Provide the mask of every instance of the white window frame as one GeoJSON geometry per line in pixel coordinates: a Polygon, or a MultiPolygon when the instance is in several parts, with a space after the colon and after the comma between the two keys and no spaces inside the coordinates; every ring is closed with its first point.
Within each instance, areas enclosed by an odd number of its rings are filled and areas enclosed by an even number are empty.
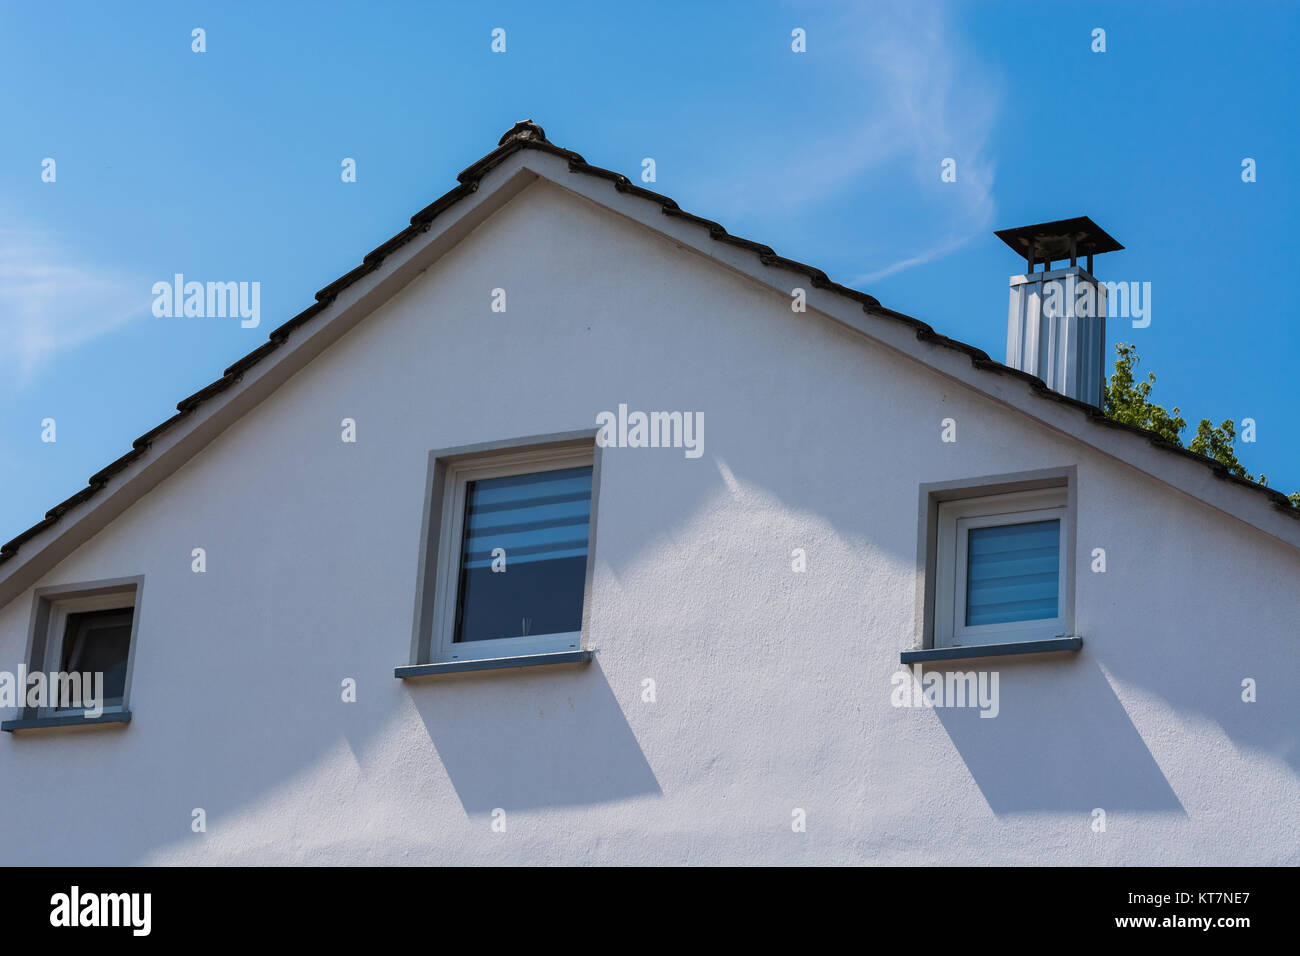
{"type": "MultiPolygon", "coordinates": [[[[138,624],[137,589],[133,592],[125,591],[87,596],[60,598],[50,597],[49,625],[46,634],[44,656],[41,668],[45,674],[61,671],[68,618],[72,614],[97,611],[132,610],[132,627],[128,645],[125,680],[122,699],[113,705],[101,701],[103,714],[123,713],[128,710],[127,705],[138,624]]],[[[38,718],[84,716],[88,708],[60,708],[56,706],[46,706],[37,709],[38,718]]],[[[57,688],[47,688],[52,696],[57,688]]]]}
{"type": "Polygon", "coordinates": [[[1066,629],[1067,591],[1073,554],[1066,488],[1060,487],[939,502],[938,511],[934,647],[961,647],[1043,640],[1062,636],[1066,629]],[[1057,614],[1054,618],[971,626],[965,623],[969,531],[974,528],[1030,523],[1045,520],[1059,520],[1058,603],[1057,614]]]}
{"type": "Polygon", "coordinates": [[[467,487],[471,481],[580,467],[593,467],[593,494],[588,525],[587,561],[591,561],[594,550],[595,514],[595,457],[592,448],[579,449],[569,448],[538,449],[508,454],[495,454],[448,463],[442,501],[434,504],[442,509],[433,622],[429,645],[433,662],[481,660],[580,650],[582,641],[582,631],[456,643],[454,639],[467,487]]]}

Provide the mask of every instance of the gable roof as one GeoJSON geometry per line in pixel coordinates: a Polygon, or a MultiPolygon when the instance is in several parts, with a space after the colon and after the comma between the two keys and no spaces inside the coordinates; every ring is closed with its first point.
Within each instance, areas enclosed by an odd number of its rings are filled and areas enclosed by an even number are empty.
{"type": "MultiPolygon", "coordinates": [[[[706,230],[710,239],[753,256],[760,266],[804,275],[813,289],[858,306],[866,317],[888,321],[914,334],[916,341],[966,355],[973,370],[1023,382],[1031,395],[1081,413],[1093,427],[1134,435],[1163,452],[1203,467],[1218,480],[1248,491],[1272,505],[1281,526],[1242,514],[1232,501],[1208,500],[1211,496],[1161,475],[1169,484],[1300,548],[1300,511],[1280,492],[1231,474],[1220,462],[1164,440],[1154,432],[1107,418],[1099,409],[1050,390],[1040,378],[992,360],[984,351],[937,333],[927,323],[883,306],[875,297],[837,283],[815,267],[777,255],[772,247],[730,234],[719,223],[685,212],[673,199],[638,186],[622,174],[591,165],[577,153],[550,143],[540,125],[522,120],[499,138],[498,147],[458,174],[458,185],[412,216],[407,227],[364,256],[361,264],[316,293],[313,304],[269,333],[268,341],[226,368],[220,378],[177,403],[177,413],[135,440],[130,451],[91,476],[85,488],[51,508],[40,522],[0,546],[0,607],[14,596],[12,562],[22,547],[98,496],[113,481],[166,441],[189,452],[171,465],[171,471],[210,440],[212,429],[198,429],[195,418],[205,404],[234,389],[247,388],[246,378],[269,358],[289,347],[291,338],[321,313],[339,305],[341,297],[382,268],[395,254],[432,229],[435,221],[463,203],[501,192],[494,202],[482,202],[485,212],[495,211],[527,184],[500,182],[485,196],[479,190],[486,176],[516,155],[530,150],[562,159],[570,172],[611,184],[616,192],[656,204],[663,215],[706,230]]],[[[277,382],[232,405],[238,415],[263,398],[277,382]]],[[[1042,418],[1024,404],[995,389],[996,399],[1042,418]]],[[[307,361],[348,329],[348,325],[336,334],[321,337],[307,361]]],[[[118,509],[101,520],[87,523],[91,535],[124,509],[118,509]]],[[[68,554],[80,541],[55,550],[47,567],[68,554]]],[[[449,246],[469,231],[448,228],[449,246]]],[[[955,376],[983,392],[993,390],[964,376],[955,376]]],[[[901,349],[931,366],[937,363],[908,349],[901,349]]],[[[145,490],[166,475],[154,475],[142,484],[145,490]]],[[[1090,444],[1097,443],[1071,429],[1065,430],[1090,444]]],[[[30,573],[22,575],[19,590],[29,584],[30,573]]],[[[839,319],[864,332],[860,322],[839,319]]],[[[879,340],[879,329],[866,333],[879,340]]],[[[373,302],[374,297],[363,293],[360,298],[373,302]]]]}

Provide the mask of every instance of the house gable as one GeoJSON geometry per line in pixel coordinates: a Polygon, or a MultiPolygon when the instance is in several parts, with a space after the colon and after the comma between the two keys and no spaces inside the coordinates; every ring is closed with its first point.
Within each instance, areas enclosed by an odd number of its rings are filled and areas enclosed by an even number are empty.
{"type": "Polygon", "coordinates": [[[51,509],[44,520],[0,547],[0,606],[8,602],[197,453],[223,431],[448,252],[530,185],[541,179],[634,222],[789,301],[792,288],[805,288],[809,312],[792,317],[799,322],[833,321],[908,362],[918,364],[1201,501],[1300,548],[1300,514],[1280,493],[1231,476],[1220,463],[1169,444],[1152,433],[1106,419],[1098,410],[1050,392],[1042,381],[994,362],[984,352],[937,334],[925,323],[881,306],[875,298],[832,282],[819,270],[776,255],[769,247],[730,235],[720,225],[684,212],[670,199],[636,186],[623,176],[588,164],[579,155],[552,145],[537,125],[521,122],[503,136],[498,148],[460,174],[458,186],[411,218],[410,226],[364,257],[362,265],[317,293],[314,305],[270,333],[269,341],[229,367],[220,379],[178,403],[178,414],[136,440],[131,451],[91,477],[87,488],[51,509]]]}
{"type": "MultiPolygon", "coordinates": [[[[1300,551],[1198,502],[841,322],[791,312],[787,295],[689,244],[578,196],[561,180],[535,175],[503,206],[207,443],[192,458],[36,583],[78,585],[126,574],[143,576],[145,596],[129,726],[13,733],[0,739],[6,777],[47,783],[13,790],[6,841],[10,860],[52,863],[415,862],[765,860],[1072,862],[1286,862],[1295,774],[1295,632],[1300,551]],[[585,429],[620,401],[635,409],[703,412],[705,455],[691,460],[682,449],[603,448],[586,664],[398,681],[394,670],[410,660],[430,452],[585,429]],[[892,706],[890,677],[913,638],[919,483],[1066,470],[1078,496],[1077,655],[1001,666],[999,717],[892,706]],[[1093,806],[1112,812],[1132,839],[1100,842],[1088,825],[1093,806]],[[816,825],[782,842],[795,800],[816,825]],[[101,793],[118,793],[122,825],[105,827],[101,793]],[[1241,703],[1239,679],[1260,679],[1261,704],[1241,703]],[[489,827],[496,807],[510,815],[509,847],[489,827]],[[943,444],[939,420],[958,418],[960,441],[943,444]],[[1107,549],[1107,574],[1087,570],[1092,547],[1107,549]],[[492,287],[508,290],[508,312],[490,311],[492,287]],[[341,442],[341,418],[356,419],[358,442],[341,442]],[[192,808],[205,808],[207,833],[191,832],[192,808]],[[193,547],[207,549],[204,574],[191,567],[193,547]],[[793,548],[807,552],[806,572],[791,567],[793,548]],[[642,697],[645,677],[657,683],[657,704],[642,697]],[[341,697],[343,680],[355,680],[356,702],[341,697]]],[[[24,658],[32,603],[23,598],[0,610],[0,668],[15,672],[24,658]]]]}

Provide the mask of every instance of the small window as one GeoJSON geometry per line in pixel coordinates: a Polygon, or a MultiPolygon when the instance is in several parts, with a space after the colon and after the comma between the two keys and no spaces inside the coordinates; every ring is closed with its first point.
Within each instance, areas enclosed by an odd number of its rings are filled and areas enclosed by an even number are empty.
{"type": "Polygon", "coordinates": [[[447,465],[440,519],[441,528],[435,612],[429,644],[433,661],[476,660],[578,650],[581,646],[592,527],[593,451],[564,448],[459,460],[447,465]]]}
{"type": "Polygon", "coordinates": [[[1042,490],[941,502],[938,511],[934,646],[969,646],[1042,640],[1062,636],[1066,629],[1067,566],[1070,553],[1064,488],[1042,490]]]}
{"type": "Polygon", "coordinates": [[[102,674],[102,696],[106,705],[120,707],[124,696],[126,674],[133,620],[133,608],[128,607],[103,610],[68,613],[63,634],[60,670],[66,673],[102,674]]]}
{"type": "Polygon", "coordinates": [[[126,714],[138,617],[139,599],[142,579],[134,578],[91,584],[41,589],[36,595],[29,671],[41,671],[47,675],[47,697],[35,708],[25,699],[24,717],[29,719],[126,714]]]}

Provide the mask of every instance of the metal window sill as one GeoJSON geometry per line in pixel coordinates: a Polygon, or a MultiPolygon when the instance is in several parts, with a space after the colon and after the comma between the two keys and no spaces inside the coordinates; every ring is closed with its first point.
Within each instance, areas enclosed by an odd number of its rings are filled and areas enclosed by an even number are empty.
{"type": "Polygon", "coordinates": [[[1077,635],[1043,640],[957,647],[928,648],[904,651],[899,655],[902,664],[958,661],[1009,656],[1053,654],[1076,652],[1082,647],[1083,639],[1077,635]]]}
{"type": "Polygon", "coordinates": [[[109,713],[104,713],[97,717],[88,717],[80,714],[11,719],[0,723],[0,731],[6,732],[71,727],[86,727],[110,724],[129,724],[133,718],[129,711],[116,711],[109,713]]]}
{"type": "Polygon", "coordinates": [[[461,660],[420,664],[400,665],[395,668],[395,678],[402,679],[439,676],[456,673],[514,668],[566,664],[588,664],[594,655],[592,649],[560,652],[522,655],[497,658],[461,660]]]}

